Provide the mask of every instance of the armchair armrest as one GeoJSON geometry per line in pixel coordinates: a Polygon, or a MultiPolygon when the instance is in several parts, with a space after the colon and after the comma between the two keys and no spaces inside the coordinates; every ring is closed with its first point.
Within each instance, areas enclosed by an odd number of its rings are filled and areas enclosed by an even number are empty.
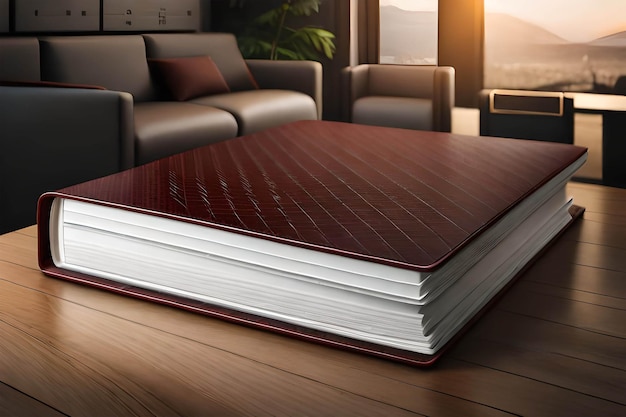
{"type": "Polygon", "coordinates": [[[340,74],[341,92],[341,117],[343,121],[350,122],[352,119],[352,105],[357,99],[368,95],[369,77],[369,65],[365,64],[352,67],[346,67],[342,69],[340,74]]]}
{"type": "Polygon", "coordinates": [[[133,99],[129,93],[93,89],[19,86],[0,86],[0,125],[4,127],[0,141],[0,201],[0,233],[26,226],[35,222],[37,198],[44,192],[64,187],[110,174],[132,166],[134,161],[133,118],[133,99]]]}
{"type": "Polygon", "coordinates": [[[312,97],[316,104],[318,113],[318,118],[322,119],[322,108],[323,98],[322,83],[323,77],[322,66],[319,62],[313,61],[280,61],[256,59],[248,59],[246,62],[252,75],[257,82],[260,88],[267,89],[281,89],[297,91],[304,93],[312,97]]]}

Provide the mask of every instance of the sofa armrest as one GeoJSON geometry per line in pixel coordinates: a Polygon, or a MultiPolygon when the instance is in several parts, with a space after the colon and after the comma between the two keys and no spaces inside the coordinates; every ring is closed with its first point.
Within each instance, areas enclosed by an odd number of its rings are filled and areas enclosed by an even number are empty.
{"type": "Polygon", "coordinates": [[[43,192],[61,188],[110,174],[132,166],[134,161],[133,116],[133,102],[131,94],[113,91],[73,88],[23,87],[0,86],[0,124],[3,129],[0,141],[0,233],[29,225],[35,222],[37,199],[43,192]]]}
{"type": "Polygon", "coordinates": [[[455,68],[448,66],[441,66],[436,69],[435,74],[434,95],[435,99],[434,106],[435,115],[434,113],[435,125],[439,131],[450,132],[452,127],[452,110],[455,106],[455,68]]]}
{"type": "Polygon", "coordinates": [[[314,61],[282,61],[255,59],[250,59],[246,61],[252,75],[261,89],[279,89],[299,91],[312,97],[316,103],[318,114],[318,118],[322,119],[323,89],[323,75],[321,63],[314,61]]]}

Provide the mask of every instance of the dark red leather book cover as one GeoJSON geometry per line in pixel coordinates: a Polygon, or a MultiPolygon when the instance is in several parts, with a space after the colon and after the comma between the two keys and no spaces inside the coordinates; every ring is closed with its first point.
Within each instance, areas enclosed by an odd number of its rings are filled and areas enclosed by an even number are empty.
{"type": "MultiPolygon", "coordinates": [[[[90,284],[199,311],[206,307],[131,288],[119,288],[113,283],[57,269],[51,262],[47,228],[52,200],[57,196],[86,200],[223,229],[289,244],[419,271],[430,271],[438,268],[520,202],[586,153],[586,148],[555,143],[457,135],[444,133],[393,129],[323,121],[302,121],[196,149],[116,174],[41,196],[39,211],[39,257],[41,269],[47,274],[90,284]]],[[[327,342],[334,337],[224,310],[216,309],[205,313],[327,342]]],[[[381,350],[363,343],[336,338],[334,345],[359,345],[358,350],[381,350]]],[[[409,362],[421,364],[430,363],[434,358],[414,354],[409,362]]],[[[392,354],[407,358],[405,351],[392,354]]]]}

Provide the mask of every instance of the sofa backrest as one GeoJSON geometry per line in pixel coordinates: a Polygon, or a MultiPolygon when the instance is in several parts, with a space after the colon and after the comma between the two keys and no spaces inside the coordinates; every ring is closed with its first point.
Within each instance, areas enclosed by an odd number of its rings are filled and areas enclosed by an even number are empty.
{"type": "Polygon", "coordinates": [[[7,38],[0,38],[0,81],[40,81],[40,60],[39,43],[37,37],[9,37],[7,38]]]}
{"type": "Polygon", "coordinates": [[[96,85],[104,87],[110,90],[127,92],[131,94],[136,102],[149,101],[153,99],[156,93],[151,81],[150,73],[146,57],[145,44],[141,35],[106,35],[102,36],[53,36],[40,38],[41,62],[41,80],[77,84],[96,85]]]}
{"type": "Polygon", "coordinates": [[[232,91],[243,91],[257,88],[256,84],[240,51],[234,34],[226,33],[182,33],[178,34],[144,34],[147,56],[149,58],[172,58],[198,56],[210,56],[217,66],[232,91]]]}

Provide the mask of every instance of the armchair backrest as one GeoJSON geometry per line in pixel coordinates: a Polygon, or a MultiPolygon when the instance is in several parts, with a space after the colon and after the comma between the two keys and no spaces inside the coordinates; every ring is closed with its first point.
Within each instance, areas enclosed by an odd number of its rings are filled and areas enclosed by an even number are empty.
{"type": "Polygon", "coordinates": [[[368,90],[366,95],[379,96],[410,97],[432,99],[434,92],[434,75],[437,67],[427,66],[383,65],[369,65],[369,74],[367,86],[368,90]]]}

